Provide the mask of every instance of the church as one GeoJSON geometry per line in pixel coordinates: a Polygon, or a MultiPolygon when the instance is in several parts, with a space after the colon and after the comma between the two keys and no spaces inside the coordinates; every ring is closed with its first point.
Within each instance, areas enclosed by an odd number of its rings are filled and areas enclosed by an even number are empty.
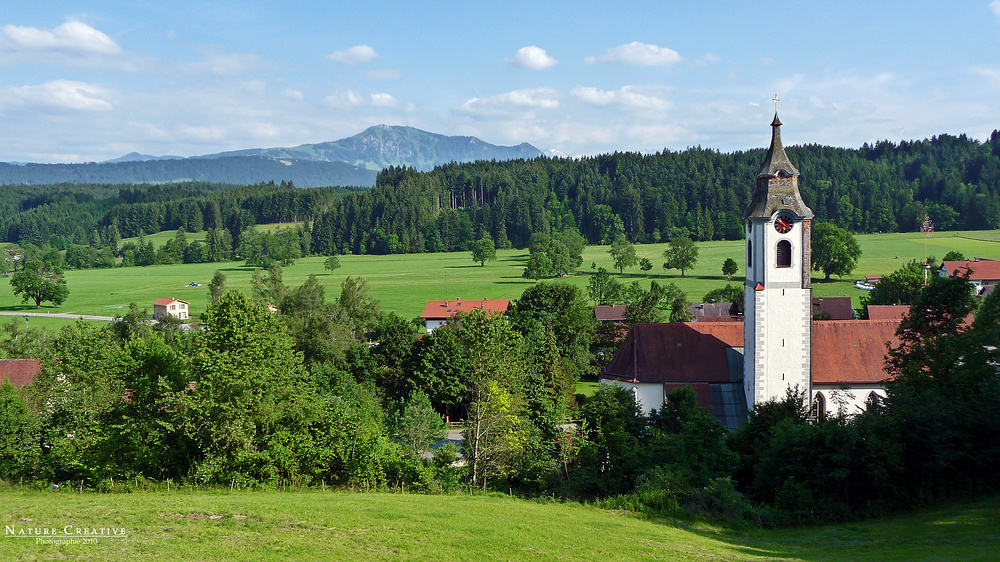
{"type": "Polygon", "coordinates": [[[668,394],[680,386],[692,386],[701,404],[728,429],[741,427],[754,404],[784,397],[789,387],[807,391],[814,413],[856,413],[884,395],[884,359],[888,345],[897,345],[896,330],[899,320],[813,320],[810,239],[813,213],[802,199],[798,185],[799,172],[790,161],[782,145],[780,120],[775,112],[770,145],[757,176],[753,197],[745,213],[745,253],[744,322],[637,324],[630,331],[612,360],[600,373],[601,384],[620,384],[631,390],[644,413],[661,408],[668,394]]]}

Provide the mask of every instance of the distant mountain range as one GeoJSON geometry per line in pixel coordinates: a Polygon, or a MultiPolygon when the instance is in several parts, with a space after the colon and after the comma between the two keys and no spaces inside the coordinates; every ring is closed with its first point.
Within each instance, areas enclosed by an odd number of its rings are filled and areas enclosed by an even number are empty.
{"type": "Polygon", "coordinates": [[[152,156],[133,153],[101,163],[65,164],[24,164],[0,163],[0,184],[107,183],[158,183],[194,180],[221,183],[252,184],[269,181],[289,181],[300,187],[373,185],[378,171],[389,166],[408,166],[425,171],[446,163],[492,160],[528,159],[543,155],[542,151],[527,143],[511,146],[498,146],[467,136],[447,136],[402,126],[376,125],[354,136],[336,141],[282,148],[250,149],[185,158],[174,156],[152,156]]]}

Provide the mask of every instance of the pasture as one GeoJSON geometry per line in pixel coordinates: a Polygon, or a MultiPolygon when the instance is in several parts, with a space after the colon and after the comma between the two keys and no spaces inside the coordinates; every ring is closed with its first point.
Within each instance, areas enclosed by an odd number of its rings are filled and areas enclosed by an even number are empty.
{"type": "MultiPolygon", "coordinates": [[[[296,287],[314,273],[327,288],[327,299],[336,299],[341,282],[348,276],[366,277],[373,297],[381,301],[383,309],[409,319],[420,315],[427,300],[500,298],[515,299],[534,282],[520,277],[529,253],[525,250],[498,250],[497,261],[482,266],[472,261],[470,252],[386,255],[341,255],[341,268],[333,272],[325,271],[321,256],[300,259],[282,272],[285,284],[296,287]]],[[[166,296],[188,301],[195,316],[204,310],[208,302],[207,285],[217,269],[227,276],[227,288],[249,291],[253,269],[238,262],[222,263],[165,265],[97,270],[70,270],[65,276],[71,294],[60,308],[45,303],[40,311],[111,316],[124,313],[132,301],[151,311],[151,302],[166,296]]],[[[866,274],[888,274],[912,259],[923,260],[925,241],[928,255],[940,258],[950,250],[961,250],[967,257],[978,256],[1000,259],[1000,232],[936,232],[927,239],[920,233],[857,235],[864,254],[851,277],[822,282],[822,274],[814,273],[815,296],[851,296],[856,307],[863,293],[852,282],[866,274]]],[[[742,283],[743,241],[699,242],[699,262],[682,278],[677,270],[662,270],[664,244],[637,245],[637,255],[651,259],[655,267],[647,277],[636,266],[617,277],[624,283],[674,282],[688,294],[689,301],[698,302],[705,293],[726,283],[720,267],[728,256],[742,265],[732,282],[742,283]]],[[[589,246],[584,251],[580,271],[561,280],[585,288],[593,265],[613,270],[607,246],[589,246]]],[[[0,312],[34,311],[33,305],[24,305],[12,293],[8,283],[0,282],[0,312]]],[[[32,326],[62,326],[72,320],[31,319],[32,326]]],[[[166,241],[174,234],[168,231],[150,239],[166,241]]],[[[198,238],[198,233],[190,234],[189,241],[198,238]]]]}
{"type": "Polygon", "coordinates": [[[993,559],[1000,548],[1000,498],[988,497],[883,519],[829,526],[778,530],[740,529],[598,509],[577,503],[540,502],[495,495],[425,495],[318,491],[190,491],[119,493],[24,491],[9,488],[0,493],[0,514],[6,534],[0,542],[0,558],[8,560],[89,559],[166,560],[421,560],[426,559],[489,560],[984,560],[993,559]],[[10,536],[10,530],[49,528],[61,532],[68,526],[91,529],[124,528],[127,539],[97,538],[90,544],[38,544],[35,539],[10,536]]]}

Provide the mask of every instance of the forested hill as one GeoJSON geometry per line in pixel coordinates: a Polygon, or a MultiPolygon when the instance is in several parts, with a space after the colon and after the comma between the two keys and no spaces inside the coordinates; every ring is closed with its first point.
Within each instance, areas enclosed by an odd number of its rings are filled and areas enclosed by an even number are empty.
{"type": "MultiPolygon", "coordinates": [[[[743,212],[754,188],[754,177],[764,156],[763,149],[727,154],[695,147],[681,152],[666,151],[654,154],[618,153],[578,159],[547,158],[443,165],[424,173],[409,167],[390,167],[378,174],[375,187],[361,191],[325,190],[320,194],[284,185],[260,184],[250,188],[130,186],[123,197],[115,186],[11,186],[0,188],[0,241],[44,243],[56,236],[62,245],[103,237],[114,223],[123,237],[175,228],[225,227],[236,240],[245,224],[275,221],[311,220],[311,249],[316,252],[384,253],[465,250],[482,235],[493,238],[498,247],[526,247],[531,233],[577,228],[590,243],[610,242],[620,233],[637,242],[663,241],[684,233],[697,240],[743,238],[743,212]]],[[[819,221],[829,221],[855,232],[915,231],[927,213],[939,230],[1000,228],[1000,133],[995,132],[987,142],[945,135],[921,141],[883,142],[851,150],[812,145],[789,147],[786,152],[801,172],[800,190],[819,221]]]]}
{"type": "Polygon", "coordinates": [[[290,182],[301,187],[336,186],[369,186],[373,184],[376,172],[346,163],[304,160],[284,160],[260,156],[233,156],[211,159],[195,158],[72,164],[26,164],[20,165],[0,163],[0,184],[27,184],[31,185],[69,183],[129,184],[194,181],[248,185],[264,182],[290,182]]]}

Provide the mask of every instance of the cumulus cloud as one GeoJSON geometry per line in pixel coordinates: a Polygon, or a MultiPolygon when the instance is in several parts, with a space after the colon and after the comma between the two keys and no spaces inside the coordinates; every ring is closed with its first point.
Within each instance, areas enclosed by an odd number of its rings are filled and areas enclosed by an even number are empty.
{"type": "Polygon", "coordinates": [[[457,110],[468,115],[483,115],[529,111],[539,109],[557,109],[560,105],[558,92],[551,88],[542,87],[538,88],[517,90],[485,98],[472,98],[463,103],[457,110]]]}
{"type": "Polygon", "coordinates": [[[1000,0],[993,0],[989,5],[990,10],[998,17],[1000,17],[1000,0]]]}
{"type": "Polygon", "coordinates": [[[114,108],[109,100],[111,94],[104,87],[81,82],[65,80],[57,80],[38,85],[31,85],[15,87],[7,87],[0,91],[0,100],[5,101],[0,106],[17,107],[34,107],[54,109],[91,111],[109,111],[114,108]]]}
{"type": "Polygon", "coordinates": [[[657,88],[641,88],[634,86],[625,86],[616,91],[601,90],[594,87],[577,86],[571,90],[570,94],[574,97],[589,104],[603,106],[613,105],[644,110],[666,110],[672,105],[664,96],[667,90],[661,87],[657,88]]]}
{"type": "Polygon", "coordinates": [[[347,89],[342,91],[332,94],[324,98],[324,103],[329,106],[335,108],[345,108],[358,106],[363,104],[365,100],[364,96],[358,92],[350,89],[347,89]]]}
{"type": "Polygon", "coordinates": [[[600,63],[621,64],[636,66],[672,66],[684,60],[678,52],[671,49],[651,44],[635,41],[628,44],[617,46],[610,49],[603,55],[587,57],[584,61],[590,64],[600,63]]]}
{"type": "Polygon", "coordinates": [[[119,54],[123,51],[120,46],[104,33],[82,22],[71,21],[51,29],[6,25],[0,28],[0,48],[11,51],[58,51],[106,54],[119,54]]]}
{"type": "Polygon", "coordinates": [[[330,60],[350,65],[369,62],[378,56],[375,50],[371,47],[367,45],[358,45],[345,49],[336,51],[327,55],[330,60]]]}
{"type": "Polygon", "coordinates": [[[381,92],[372,94],[371,93],[370,100],[371,105],[375,107],[395,107],[399,102],[395,97],[387,93],[381,92]]]}
{"type": "Polygon", "coordinates": [[[559,62],[547,54],[545,50],[536,46],[527,46],[519,49],[513,58],[509,60],[509,64],[523,68],[535,70],[541,70],[555,65],[559,62]]]}

